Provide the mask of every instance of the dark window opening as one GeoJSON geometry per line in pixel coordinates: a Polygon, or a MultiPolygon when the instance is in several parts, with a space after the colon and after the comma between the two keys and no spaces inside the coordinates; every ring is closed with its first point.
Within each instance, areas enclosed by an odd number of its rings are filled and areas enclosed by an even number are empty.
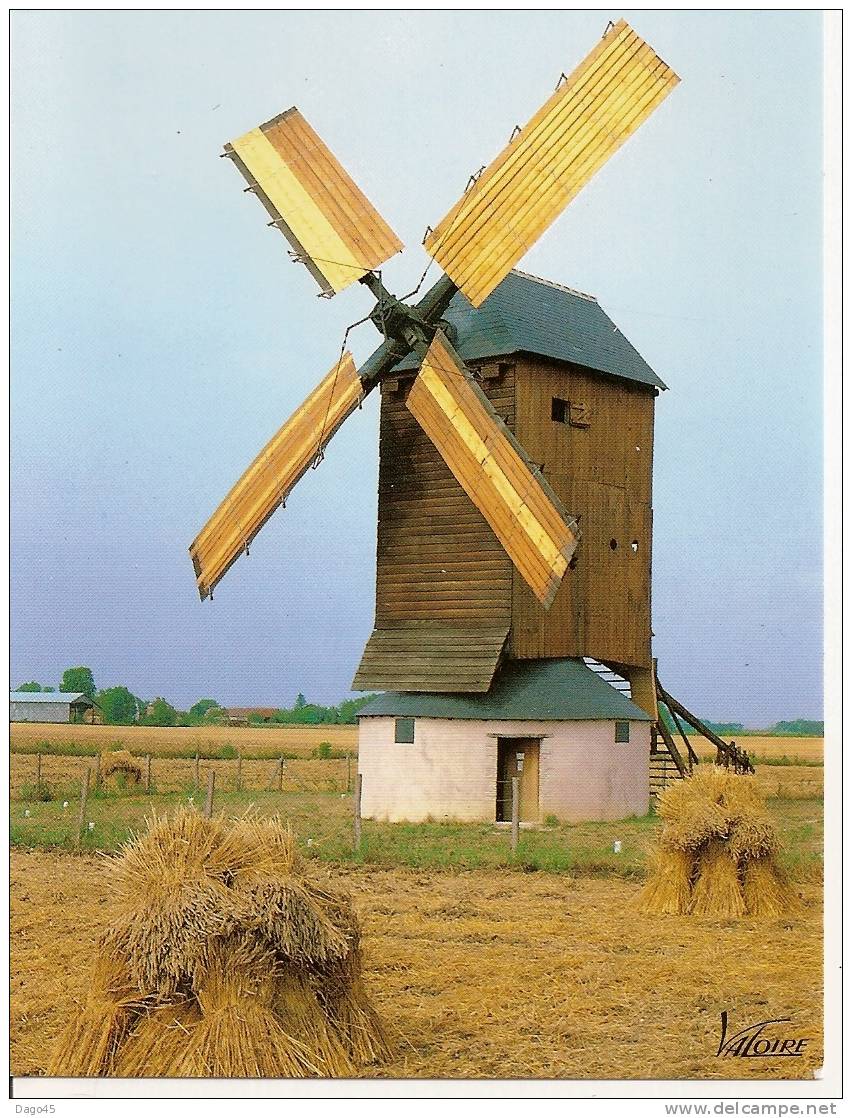
{"type": "Polygon", "coordinates": [[[394,741],[398,744],[412,744],[414,741],[415,719],[412,717],[399,717],[395,719],[395,736],[394,741]]]}
{"type": "Polygon", "coordinates": [[[567,423],[569,420],[570,406],[568,401],[555,397],[552,400],[551,417],[554,422],[567,423]]]}
{"type": "Polygon", "coordinates": [[[615,743],[629,743],[630,739],[630,727],[628,721],[619,721],[621,720],[615,722],[615,743]]]}

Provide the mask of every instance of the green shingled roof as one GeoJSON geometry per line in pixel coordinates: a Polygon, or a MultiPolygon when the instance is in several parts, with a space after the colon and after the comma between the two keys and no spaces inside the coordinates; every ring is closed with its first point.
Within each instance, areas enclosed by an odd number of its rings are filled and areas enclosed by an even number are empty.
{"type": "Polygon", "coordinates": [[[598,720],[621,719],[651,721],[650,716],[590,669],[581,659],[560,659],[556,660],[507,661],[499,671],[489,691],[483,694],[417,693],[388,692],[376,697],[359,710],[359,717],[390,716],[492,720],[598,720]]]}
{"type": "MultiPolygon", "coordinates": [[[[595,298],[514,269],[476,311],[461,293],[457,292],[444,316],[458,331],[455,347],[464,361],[474,361],[524,352],[570,362],[614,376],[664,389],[665,385],[607,315],[595,298]]],[[[415,370],[420,362],[413,353],[396,365],[396,371],[415,370]]]]}

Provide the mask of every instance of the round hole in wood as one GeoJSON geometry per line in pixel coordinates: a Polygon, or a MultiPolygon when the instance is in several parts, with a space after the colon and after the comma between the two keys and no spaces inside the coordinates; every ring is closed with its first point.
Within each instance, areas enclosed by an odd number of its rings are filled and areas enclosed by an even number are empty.
{"type": "Polygon", "coordinates": [[[611,539],[609,545],[612,550],[616,550],[618,546],[617,540],[615,539],[611,539]]]}

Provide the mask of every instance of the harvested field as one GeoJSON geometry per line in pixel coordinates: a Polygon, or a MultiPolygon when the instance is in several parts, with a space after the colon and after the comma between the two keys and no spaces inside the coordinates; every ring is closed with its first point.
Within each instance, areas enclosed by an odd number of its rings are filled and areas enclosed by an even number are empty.
{"type": "MultiPolygon", "coordinates": [[[[796,760],[814,763],[822,763],[824,756],[824,739],[819,737],[770,736],[729,735],[731,739],[736,741],[738,746],[759,760],[767,758],[771,764],[786,758],[788,763],[794,764],[796,760]]],[[[690,740],[699,757],[706,759],[714,759],[716,754],[715,747],[702,737],[691,736],[690,740]]]]}
{"type": "Polygon", "coordinates": [[[230,748],[246,757],[253,755],[274,758],[281,754],[308,757],[324,742],[328,742],[334,751],[355,753],[357,749],[357,725],[341,725],[254,727],[185,727],[97,726],[78,724],[11,723],[10,728],[11,752],[47,752],[49,748],[71,754],[97,753],[113,749],[125,748],[135,755],[174,756],[192,756],[198,750],[201,755],[220,756],[223,748],[230,748]]]}
{"type": "MultiPolygon", "coordinates": [[[[351,866],[329,871],[351,891],[364,928],[365,972],[368,990],[383,1018],[394,1026],[394,1057],[374,1073],[385,1077],[470,1078],[809,1078],[822,1061],[822,954],[820,889],[812,884],[798,886],[805,905],[797,916],[777,920],[640,917],[630,910],[639,888],[631,882],[590,880],[495,870],[453,873],[351,866]],[[740,1026],[771,1017],[790,1017],[808,1042],[802,1059],[731,1060],[717,1057],[720,1011],[740,1026]]],[[[88,961],[104,922],[110,867],[105,858],[15,850],[11,860],[12,971],[11,1070],[17,1076],[43,1074],[53,1041],[85,996],[88,961]]]]}
{"type": "MultiPolygon", "coordinates": [[[[318,760],[292,759],[284,763],[282,790],[288,792],[347,792],[347,761],[343,759],[318,760]]],[[[272,786],[277,788],[277,765],[276,761],[247,758],[239,766],[236,760],[215,761],[203,760],[199,762],[199,785],[202,790],[206,787],[207,775],[211,768],[216,774],[216,789],[222,792],[236,790],[238,775],[244,789],[262,791],[272,786]]],[[[49,786],[54,799],[78,798],[83,769],[88,767],[94,772],[95,758],[43,754],[41,758],[41,780],[49,786]]],[[[151,762],[152,787],[160,794],[194,790],[195,770],[194,760],[156,757],[151,762]]],[[[36,785],[38,764],[36,755],[16,753],[10,756],[10,791],[13,799],[20,799],[36,785]]],[[[137,757],[145,773],[144,757],[137,757]]]]}
{"type": "MultiPolygon", "coordinates": [[[[10,727],[11,752],[37,752],[40,745],[45,752],[50,747],[71,754],[95,753],[114,748],[126,748],[136,755],[151,753],[156,756],[192,756],[197,749],[202,755],[219,756],[223,747],[230,747],[245,756],[256,755],[273,758],[281,753],[307,757],[323,742],[328,742],[335,751],[357,753],[357,725],[343,725],[248,727],[170,727],[62,725],[27,723],[13,723],[10,727]]],[[[818,737],[765,736],[744,736],[736,740],[750,754],[776,762],[785,758],[791,765],[797,760],[813,763],[823,762],[824,740],[818,737]]],[[[693,746],[702,758],[715,758],[715,749],[703,738],[691,737],[693,746]]]]}
{"type": "Polygon", "coordinates": [[[822,798],[824,791],[824,771],[822,767],[810,766],[783,766],[777,765],[763,766],[759,764],[755,766],[758,786],[763,795],[768,798],[797,799],[805,799],[822,798]]]}

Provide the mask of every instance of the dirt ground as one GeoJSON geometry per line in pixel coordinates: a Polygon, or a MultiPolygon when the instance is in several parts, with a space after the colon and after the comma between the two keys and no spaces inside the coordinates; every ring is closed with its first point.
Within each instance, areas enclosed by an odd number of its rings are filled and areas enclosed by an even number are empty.
{"type": "MultiPolygon", "coordinates": [[[[367,985],[394,1038],[394,1060],[366,1074],[394,1078],[607,1078],[620,1079],[809,1078],[822,1061],[822,933],[820,885],[799,884],[804,905],[800,913],[775,920],[725,920],[640,916],[630,911],[639,887],[631,883],[509,871],[436,872],[368,867],[312,867],[350,890],[363,922],[367,985]],[[801,1059],[717,1057],[721,1010],[727,1010],[732,1029],[773,1018],[789,1017],[791,1034],[808,1039],[801,1059]]],[[[11,857],[11,1061],[14,1076],[39,1075],[56,1034],[85,995],[89,967],[109,903],[110,857],[14,850],[11,857]]]]}

